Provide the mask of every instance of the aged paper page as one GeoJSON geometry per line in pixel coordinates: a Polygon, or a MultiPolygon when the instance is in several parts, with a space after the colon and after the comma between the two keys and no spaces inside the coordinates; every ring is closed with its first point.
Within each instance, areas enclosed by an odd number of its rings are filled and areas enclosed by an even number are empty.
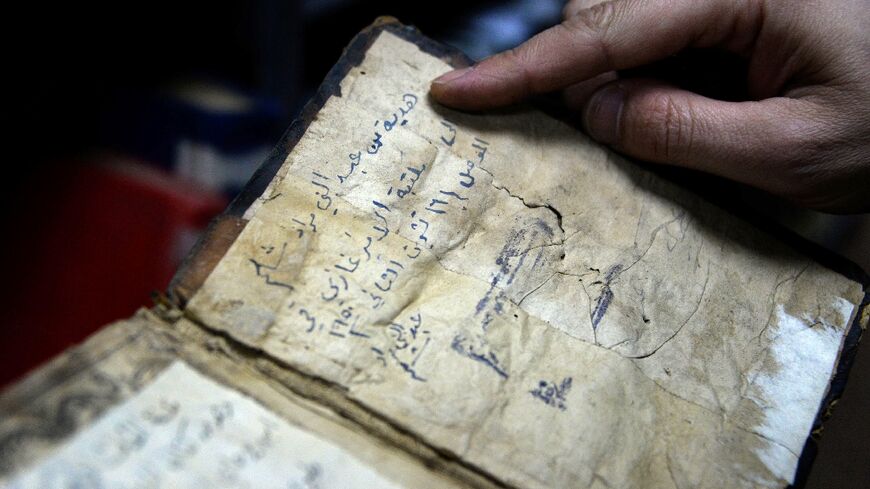
{"type": "Polygon", "coordinates": [[[133,488],[234,487],[278,488],[375,487],[428,487],[449,489],[460,487],[438,467],[424,467],[417,458],[372,438],[357,425],[288,389],[278,376],[269,372],[269,362],[255,358],[185,320],[165,320],[146,310],[133,318],[108,326],[84,344],[67,352],[0,395],[0,487],[20,488],[85,487],[133,488]]]}
{"type": "Polygon", "coordinates": [[[398,488],[358,461],[349,453],[289,424],[254,401],[205,377],[180,361],[176,361],[140,392],[112,410],[35,467],[7,484],[9,488],[89,487],[135,488],[156,487],[201,487],[301,489],[315,487],[374,488],[398,488]]]}
{"type": "Polygon", "coordinates": [[[247,211],[248,225],[186,308],[197,322],[226,334],[315,379],[342,387],[348,398],[420,437],[421,442],[456,457],[502,484],[519,487],[783,487],[792,480],[799,456],[829,382],[844,335],[863,295],[861,286],[798,255],[741,221],[606,151],[565,125],[530,109],[494,115],[465,115],[437,107],[427,99],[428,81],[449,69],[446,63],[386,30],[342,81],[340,94],[328,99],[261,198],[247,211]]]}

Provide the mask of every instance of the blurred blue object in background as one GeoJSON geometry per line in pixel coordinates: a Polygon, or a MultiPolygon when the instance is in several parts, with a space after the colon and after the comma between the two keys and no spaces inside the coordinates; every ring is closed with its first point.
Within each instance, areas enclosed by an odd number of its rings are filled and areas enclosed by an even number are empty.
{"type": "Polygon", "coordinates": [[[516,46],[541,30],[559,22],[564,1],[556,0],[512,0],[495,6],[484,8],[468,17],[456,33],[446,35],[443,40],[457,47],[476,61],[496,53],[516,46]]]}
{"type": "Polygon", "coordinates": [[[241,189],[272,148],[285,126],[285,115],[280,101],[272,97],[249,94],[226,83],[198,80],[191,80],[150,91],[127,91],[117,94],[104,115],[101,133],[103,146],[134,157],[164,170],[200,190],[217,190],[231,198],[241,189]]]}

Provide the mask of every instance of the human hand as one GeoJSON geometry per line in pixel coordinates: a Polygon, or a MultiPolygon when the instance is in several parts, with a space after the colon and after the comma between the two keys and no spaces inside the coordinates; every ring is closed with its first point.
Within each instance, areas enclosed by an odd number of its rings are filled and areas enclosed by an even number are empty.
{"type": "Polygon", "coordinates": [[[439,102],[458,109],[479,110],[515,103],[533,94],[562,90],[565,104],[582,111],[583,126],[591,137],[621,152],[643,160],[695,168],[758,187],[808,207],[835,212],[870,212],[870,3],[866,0],[608,0],[573,0],[564,8],[564,21],[511,50],[496,55],[468,68],[450,72],[432,82],[431,95],[439,102]],[[654,79],[620,77],[615,71],[636,68],[695,48],[725,50],[747,60],[746,86],[750,100],[734,102],[713,99],[654,79]]]}

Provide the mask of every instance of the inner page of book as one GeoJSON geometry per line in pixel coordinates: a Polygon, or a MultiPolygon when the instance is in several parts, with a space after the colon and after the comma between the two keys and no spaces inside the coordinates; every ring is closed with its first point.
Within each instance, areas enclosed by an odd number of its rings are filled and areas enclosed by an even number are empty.
{"type": "Polygon", "coordinates": [[[792,481],[797,462],[832,375],[846,331],[864,294],[861,286],[793,252],[756,229],[595,144],[574,129],[539,112],[526,108],[494,114],[463,114],[439,107],[426,96],[430,80],[450,69],[447,63],[390,31],[383,31],[340,83],[340,92],[327,100],[260,199],[248,209],[246,227],[186,308],[190,318],[228,335],[321,382],[339,385],[350,399],[503,484],[518,487],[783,487],[792,481]]]}
{"type": "Polygon", "coordinates": [[[75,487],[95,488],[198,487],[302,489],[315,487],[368,488],[398,488],[348,452],[288,423],[253,400],[204,376],[178,359],[141,391],[117,406],[21,475],[7,482],[5,486],[13,489],[75,487]]]}
{"type": "Polygon", "coordinates": [[[371,435],[370,430],[311,399],[311,391],[301,396],[282,375],[291,374],[287,369],[274,370],[271,361],[244,353],[232,340],[220,338],[183,319],[162,318],[144,309],[129,319],[112,324],[0,394],[0,488],[108,487],[115,488],[249,487],[285,489],[327,487],[420,487],[443,489],[466,487],[476,474],[462,477],[449,462],[422,464],[420,457],[371,435]]]}

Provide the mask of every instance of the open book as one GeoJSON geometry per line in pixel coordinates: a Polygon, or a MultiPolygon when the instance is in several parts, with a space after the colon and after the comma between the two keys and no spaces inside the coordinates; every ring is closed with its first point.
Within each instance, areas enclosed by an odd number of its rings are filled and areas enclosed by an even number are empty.
{"type": "Polygon", "coordinates": [[[0,396],[0,472],[7,487],[178,487],[335,488],[446,487],[736,488],[789,486],[806,463],[806,441],[835,392],[829,387],[868,320],[865,275],[833,259],[806,256],[761,230],[594,143],[569,126],[528,106],[492,114],[465,114],[443,108],[426,98],[430,80],[466,59],[395,21],[381,20],[355,37],[316,95],[239,198],[215,223],[173,282],[165,302],[105,329],[0,396]]]}

